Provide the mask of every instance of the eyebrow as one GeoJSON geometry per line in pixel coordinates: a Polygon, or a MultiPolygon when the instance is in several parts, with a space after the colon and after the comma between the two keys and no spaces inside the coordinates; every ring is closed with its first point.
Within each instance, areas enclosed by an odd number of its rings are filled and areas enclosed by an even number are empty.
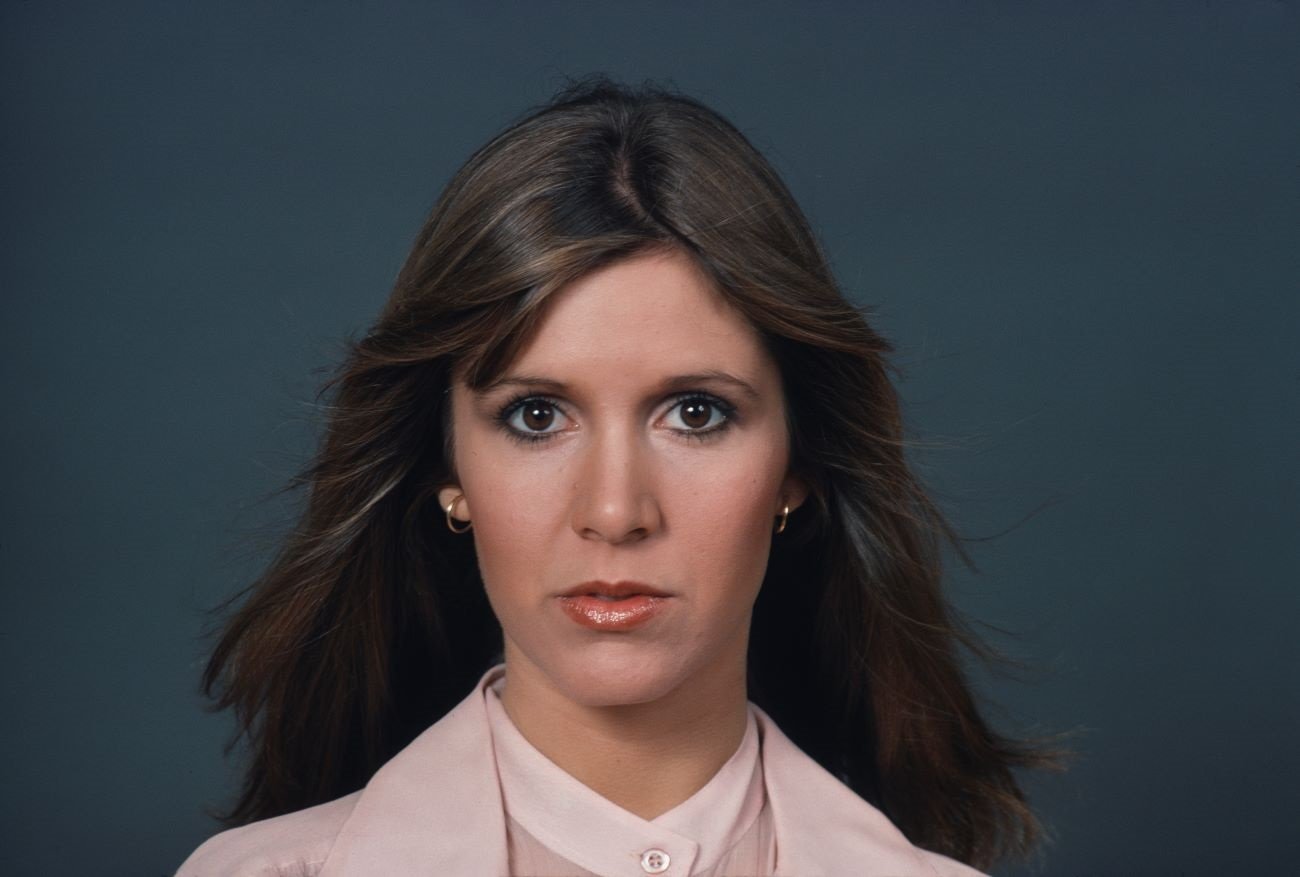
{"type": "MultiPolygon", "coordinates": [[[[752,384],[730,373],[719,370],[706,370],[704,371],[670,377],[660,383],[658,392],[665,393],[681,392],[692,389],[703,383],[721,383],[729,386],[751,399],[756,400],[761,396],[752,384]]],[[[570,389],[569,384],[549,378],[529,375],[507,375],[488,384],[478,391],[482,395],[498,389],[511,386],[525,387],[545,392],[560,394],[567,393],[570,389]]]]}

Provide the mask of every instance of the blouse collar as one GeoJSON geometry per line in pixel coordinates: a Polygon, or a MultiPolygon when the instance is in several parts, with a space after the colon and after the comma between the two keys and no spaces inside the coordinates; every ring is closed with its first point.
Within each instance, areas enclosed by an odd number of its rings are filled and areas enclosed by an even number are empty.
{"type": "MultiPolygon", "coordinates": [[[[362,790],[332,802],[282,817],[248,839],[262,843],[294,830],[333,831],[335,838],[319,877],[353,877],[383,873],[387,877],[413,877],[430,874],[504,874],[508,869],[507,830],[499,778],[482,686],[496,670],[494,666],[465,698],[378,770],[362,790]],[[344,807],[343,826],[336,828],[330,821],[344,807]]],[[[806,875],[851,873],[865,877],[978,877],[981,873],[946,857],[916,849],[889,819],[796,746],[763,710],[750,702],[750,710],[757,722],[765,794],[777,842],[776,873],[806,875]]]]}
{"type": "Polygon", "coordinates": [[[709,871],[739,841],[763,809],[764,793],[760,740],[753,710],[748,708],[746,726],[739,748],[705,785],[685,801],[650,821],[618,806],[575,779],[529,743],[511,721],[498,696],[505,680],[505,665],[499,665],[490,672],[483,692],[506,812],[539,842],[579,867],[598,874],[639,873],[644,858],[658,851],[667,854],[668,868],[661,872],[667,877],[709,871]]]}

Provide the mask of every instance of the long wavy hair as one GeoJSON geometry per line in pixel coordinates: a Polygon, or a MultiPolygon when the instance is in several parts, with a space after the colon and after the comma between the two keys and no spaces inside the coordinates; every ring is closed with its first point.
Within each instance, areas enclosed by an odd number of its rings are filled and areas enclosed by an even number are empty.
{"type": "Polygon", "coordinates": [[[446,390],[454,373],[478,389],[500,374],[534,331],[550,294],[594,269],[652,248],[675,248],[693,258],[728,301],[756,327],[780,368],[789,416],[792,467],[811,487],[810,500],[774,543],[751,627],[748,693],[806,753],[888,816],[914,843],[979,867],[1029,852],[1043,835],[1012,770],[1059,767],[1061,753],[1038,741],[1003,737],[983,720],[961,666],[962,649],[988,660],[1000,659],[946,603],[941,587],[941,547],[961,543],[908,466],[900,407],[886,358],[892,348],[841,294],[809,225],[775,170],[731,123],[694,99],[653,85],[630,88],[601,77],[579,81],[493,138],[454,175],[421,230],[380,316],[321,390],[328,418],[319,451],[287,487],[308,489],[301,517],[260,579],[216,609],[223,622],[201,683],[215,710],[233,707],[250,759],[237,803],[218,818],[233,826],[318,804],[360,789],[381,765],[463,698],[501,653],[502,634],[486,599],[470,539],[454,537],[444,525],[435,490],[455,481],[446,390]]]}

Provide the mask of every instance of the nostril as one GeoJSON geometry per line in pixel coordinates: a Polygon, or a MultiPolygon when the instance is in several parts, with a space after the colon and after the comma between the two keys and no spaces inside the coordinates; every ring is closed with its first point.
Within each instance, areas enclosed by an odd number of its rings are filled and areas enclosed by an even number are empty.
{"type": "Polygon", "coordinates": [[[609,483],[592,481],[581,484],[574,498],[569,525],[582,539],[603,541],[612,544],[640,541],[649,537],[661,526],[660,511],[656,498],[649,490],[650,484],[627,482],[614,491],[609,483]]]}

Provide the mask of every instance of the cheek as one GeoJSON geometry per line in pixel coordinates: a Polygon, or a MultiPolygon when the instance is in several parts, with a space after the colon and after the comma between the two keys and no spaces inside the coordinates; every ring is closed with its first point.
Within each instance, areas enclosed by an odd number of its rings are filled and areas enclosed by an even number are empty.
{"type": "Polygon", "coordinates": [[[555,487],[551,481],[552,467],[540,466],[526,448],[510,444],[493,429],[478,422],[468,413],[458,410],[456,471],[462,488],[472,499],[471,511],[476,531],[488,536],[517,529],[523,532],[538,526],[538,518],[555,507],[555,487]]]}
{"type": "Polygon", "coordinates": [[[548,552],[556,543],[555,535],[562,504],[555,487],[543,469],[531,464],[526,471],[514,471],[520,467],[498,460],[494,464],[462,471],[462,483],[475,499],[472,507],[475,545],[481,572],[490,591],[503,591],[534,583],[539,572],[548,567],[548,552]]]}
{"type": "Polygon", "coordinates": [[[681,539],[700,568],[709,570],[709,578],[729,583],[726,587],[757,590],[766,566],[774,520],[772,510],[783,474],[775,474],[775,465],[764,465],[762,461],[755,461],[752,465],[716,468],[696,479],[686,479],[673,505],[673,516],[680,524],[681,539]]]}
{"type": "Polygon", "coordinates": [[[477,424],[467,411],[457,410],[456,470],[460,485],[469,498],[473,526],[472,535],[480,569],[489,598],[498,616],[510,614],[511,596],[521,590],[545,559],[541,554],[549,543],[540,533],[545,514],[554,509],[554,501],[547,498],[552,486],[545,483],[545,469],[526,465],[526,454],[502,454],[498,448],[499,438],[477,424]]]}
{"type": "Polygon", "coordinates": [[[707,484],[689,492],[681,501],[689,508],[691,516],[706,522],[706,526],[718,535],[726,533],[738,534],[753,531],[760,518],[765,518],[772,500],[773,488],[769,480],[751,470],[712,476],[707,484]]]}

